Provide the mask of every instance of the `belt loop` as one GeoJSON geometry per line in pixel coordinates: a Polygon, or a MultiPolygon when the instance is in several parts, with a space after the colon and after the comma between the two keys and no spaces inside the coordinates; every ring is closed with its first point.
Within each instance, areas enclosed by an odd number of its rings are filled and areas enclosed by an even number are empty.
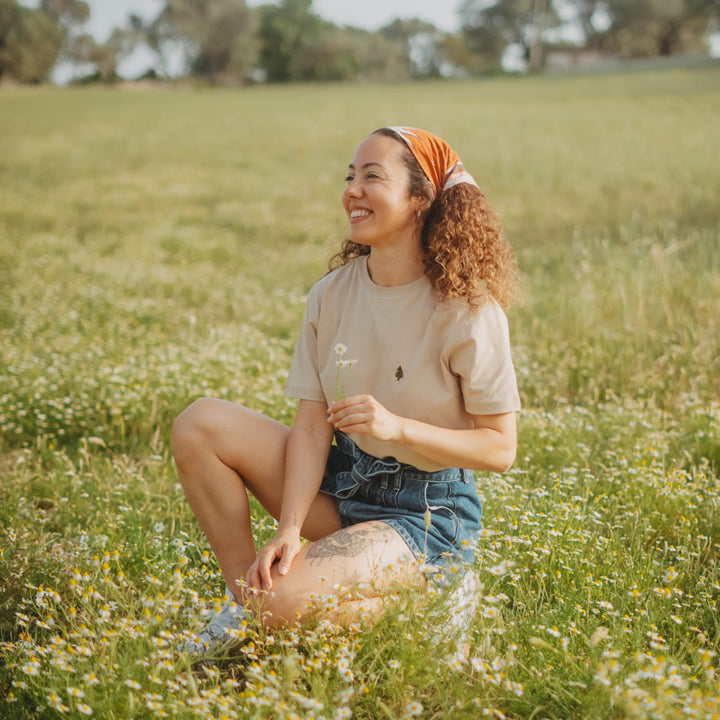
{"type": "Polygon", "coordinates": [[[401,464],[399,469],[394,475],[394,490],[398,492],[401,488],[403,483],[403,478],[405,470],[405,466],[401,464]]]}

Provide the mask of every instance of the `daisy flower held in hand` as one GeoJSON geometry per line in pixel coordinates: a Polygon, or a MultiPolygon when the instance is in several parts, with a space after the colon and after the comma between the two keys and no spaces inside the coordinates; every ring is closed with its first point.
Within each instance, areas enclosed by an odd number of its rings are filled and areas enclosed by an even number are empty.
{"type": "Polygon", "coordinates": [[[338,357],[336,361],[337,370],[336,383],[336,400],[340,400],[344,397],[344,393],[351,376],[353,366],[357,363],[357,360],[345,360],[344,356],[348,349],[346,345],[342,343],[337,343],[333,349],[338,357]],[[343,368],[349,368],[344,383],[342,380],[343,368]]]}

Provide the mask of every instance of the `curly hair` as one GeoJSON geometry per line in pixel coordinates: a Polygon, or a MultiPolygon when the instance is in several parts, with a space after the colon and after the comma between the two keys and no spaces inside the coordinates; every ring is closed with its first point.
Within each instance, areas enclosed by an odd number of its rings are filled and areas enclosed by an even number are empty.
{"type": "MultiPolygon", "coordinates": [[[[419,218],[417,230],[421,241],[425,273],[439,299],[465,298],[474,309],[485,302],[489,295],[506,309],[519,293],[519,273],[513,248],[503,235],[500,218],[489,204],[485,196],[475,185],[460,183],[438,194],[427,211],[419,218]]],[[[409,197],[427,196],[431,186],[417,161],[401,137],[387,127],[373,132],[396,139],[401,144],[403,161],[409,172],[409,197]]],[[[370,246],[356,243],[346,237],[339,252],[330,259],[329,272],[359,257],[370,253],[370,246]]]]}

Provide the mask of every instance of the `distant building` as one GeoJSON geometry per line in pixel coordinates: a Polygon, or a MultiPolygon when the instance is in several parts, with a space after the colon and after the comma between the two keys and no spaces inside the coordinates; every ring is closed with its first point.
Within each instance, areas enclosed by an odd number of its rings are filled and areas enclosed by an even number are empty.
{"type": "Polygon", "coordinates": [[[625,58],[604,52],[579,48],[555,48],[546,50],[545,59],[545,69],[547,73],[554,73],[577,72],[584,73],[621,71],[625,72],[682,69],[690,69],[708,67],[716,67],[720,65],[720,58],[709,55],[680,55],[633,58],[625,58]]]}
{"type": "Polygon", "coordinates": [[[620,61],[617,56],[595,50],[578,49],[565,49],[547,50],[545,57],[545,68],[548,73],[556,72],[605,70],[619,65],[620,61]]]}

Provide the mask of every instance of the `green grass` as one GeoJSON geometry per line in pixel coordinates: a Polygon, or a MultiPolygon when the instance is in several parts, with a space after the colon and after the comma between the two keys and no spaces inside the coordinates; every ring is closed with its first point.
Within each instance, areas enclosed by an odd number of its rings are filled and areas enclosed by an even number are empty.
{"type": "MultiPolygon", "coordinates": [[[[667,718],[720,716],[720,679],[717,672],[720,529],[720,275],[717,149],[720,145],[720,71],[702,70],[616,76],[512,79],[418,84],[261,87],[233,90],[0,89],[0,716],[13,720],[84,715],[106,718],[405,718],[417,711],[423,718],[667,718]],[[478,474],[486,525],[474,562],[485,588],[468,661],[453,661],[453,646],[434,636],[444,621],[442,595],[398,591],[398,601],[376,627],[340,629],[321,623],[269,636],[251,625],[240,659],[220,667],[196,670],[172,648],[211,611],[223,582],[178,486],[168,447],[171,419],[196,397],[211,395],[244,402],[289,424],[295,405],[281,396],[307,292],[346,229],[339,197],[353,147],[373,128],[387,124],[417,124],[451,141],[501,214],[525,275],[525,302],[508,312],[523,404],[517,465],[505,476],[478,474]]],[[[273,533],[273,521],[258,513],[259,540],[273,533]]]]}

